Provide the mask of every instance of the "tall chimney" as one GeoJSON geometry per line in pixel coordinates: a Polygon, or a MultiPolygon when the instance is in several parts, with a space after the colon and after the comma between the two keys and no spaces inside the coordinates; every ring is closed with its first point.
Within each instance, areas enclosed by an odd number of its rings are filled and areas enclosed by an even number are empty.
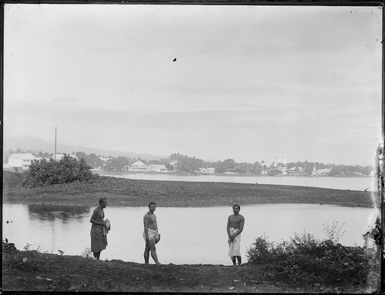
{"type": "Polygon", "coordinates": [[[57,126],[55,126],[55,149],[54,158],[56,161],[57,147],[57,126]]]}

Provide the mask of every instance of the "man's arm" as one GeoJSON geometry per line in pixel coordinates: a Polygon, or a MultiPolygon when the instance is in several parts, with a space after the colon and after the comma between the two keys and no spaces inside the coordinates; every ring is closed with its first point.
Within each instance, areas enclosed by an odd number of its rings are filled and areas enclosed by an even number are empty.
{"type": "Polygon", "coordinates": [[[98,208],[96,208],[93,212],[92,217],[91,215],[90,221],[92,224],[99,225],[105,225],[104,221],[101,221],[101,222],[97,220],[96,221],[96,216],[98,213],[98,208]]]}
{"type": "Polygon", "coordinates": [[[148,224],[149,222],[147,214],[146,214],[143,219],[144,223],[144,232],[146,239],[146,241],[149,241],[148,230],[148,224]]]}
{"type": "Polygon", "coordinates": [[[227,226],[227,232],[229,239],[230,237],[230,216],[228,217],[227,226]]]}
{"type": "Polygon", "coordinates": [[[158,230],[157,219],[155,213],[154,215],[154,225],[156,230],[158,230]]]}
{"type": "Polygon", "coordinates": [[[237,236],[243,231],[244,225],[245,220],[243,216],[242,217],[240,223],[240,227],[239,231],[234,235],[237,236]]]}

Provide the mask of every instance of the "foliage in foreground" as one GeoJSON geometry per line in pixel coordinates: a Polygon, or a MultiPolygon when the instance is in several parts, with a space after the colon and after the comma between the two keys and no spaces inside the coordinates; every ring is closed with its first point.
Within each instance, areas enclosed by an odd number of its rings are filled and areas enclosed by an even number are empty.
{"type": "Polygon", "coordinates": [[[23,178],[22,182],[23,186],[31,187],[35,187],[76,182],[80,182],[89,181],[95,178],[91,171],[90,172],[91,167],[87,165],[83,159],[78,160],[67,155],[58,161],[51,159],[49,161],[45,159],[38,161],[33,161],[28,170],[23,173],[23,178]]]}
{"type": "Polygon", "coordinates": [[[317,240],[310,234],[305,233],[300,236],[296,234],[295,237],[277,244],[268,241],[267,237],[258,237],[248,251],[247,255],[250,265],[264,266],[264,273],[265,279],[270,280],[289,281],[293,284],[336,284],[363,285],[368,283],[368,276],[373,268],[373,264],[379,264],[378,259],[376,260],[373,253],[369,254],[368,249],[361,247],[350,247],[344,246],[330,239],[331,238],[321,241],[317,240]]]}

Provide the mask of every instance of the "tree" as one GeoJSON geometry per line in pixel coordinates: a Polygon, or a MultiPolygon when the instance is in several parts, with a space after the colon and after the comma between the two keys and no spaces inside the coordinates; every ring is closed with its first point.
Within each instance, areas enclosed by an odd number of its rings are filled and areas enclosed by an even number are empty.
{"type": "Polygon", "coordinates": [[[224,162],[220,161],[215,164],[215,169],[217,173],[231,172],[235,172],[237,171],[237,167],[236,162],[232,159],[226,159],[224,162]]]}
{"type": "Polygon", "coordinates": [[[196,157],[190,157],[176,153],[178,154],[173,154],[169,157],[171,161],[177,161],[178,165],[177,166],[177,173],[188,174],[192,173],[196,173],[199,169],[205,167],[205,163],[203,160],[195,158],[196,157]]]}
{"type": "Polygon", "coordinates": [[[274,168],[270,168],[269,170],[268,168],[268,172],[267,170],[269,176],[274,176],[282,174],[282,171],[278,169],[274,168]]]}
{"type": "Polygon", "coordinates": [[[106,164],[105,169],[108,171],[122,171],[125,166],[130,164],[130,160],[126,157],[120,156],[119,157],[115,157],[109,160],[106,164]]]}
{"type": "Polygon", "coordinates": [[[252,172],[253,174],[260,175],[262,171],[262,166],[257,160],[252,166],[252,172]]]}
{"type": "Polygon", "coordinates": [[[90,154],[89,155],[83,152],[77,152],[76,155],[79,159],[84,159],[88,165],[94,168],[101,166],[103,163],[103,161],[95,154],[94,153],[90,154]]]}
{"type": "Polygon", "coordinates": [[[93,153],[89,155],[88,156],[85,160],[86,160],[87,164],[94,168],[101,166],[103,163],[103,161],[95,154],[93,153]]]}
{"type": "Polygon", "coordinates": [[[52,159],[48,160],[44,159],[36,161],[33,161],[31,165],[27,171],[23,173],[23,185],[30,187],[46,186],[48,185],[69,183],[77,181],[88,181],[96,177],[90,172],[91,167],[87,165],[84,159],[77,159],[66,155],[59,161],[52,159]]]}

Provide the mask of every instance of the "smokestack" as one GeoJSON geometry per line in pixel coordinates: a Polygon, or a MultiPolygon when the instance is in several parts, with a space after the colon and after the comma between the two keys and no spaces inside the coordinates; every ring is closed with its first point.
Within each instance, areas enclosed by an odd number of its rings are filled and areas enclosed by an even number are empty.
{"type": "Polygon", "coordinates": [[[56,161],[57,146],[57,126],[55,126],[55,145],[54,158],[56,161]]]}

